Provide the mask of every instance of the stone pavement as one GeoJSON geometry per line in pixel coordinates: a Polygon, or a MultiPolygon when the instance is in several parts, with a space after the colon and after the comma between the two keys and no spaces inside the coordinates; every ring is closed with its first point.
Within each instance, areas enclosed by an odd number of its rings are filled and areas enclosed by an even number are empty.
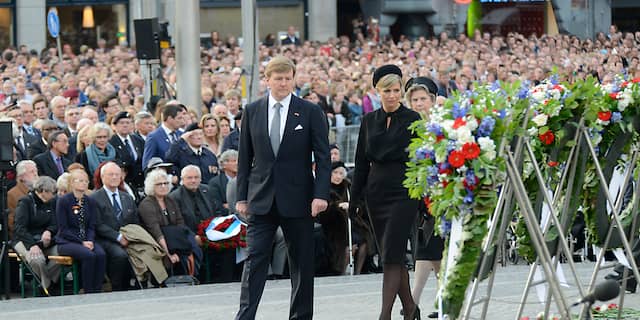
{"type": "MultiPolygon", "coordinates": [[[[113,293],[42,298],[14,299],[0,302],[0,319],[16,320],[27,319],[62,319],[66,320],[81,319],[107,319],[111,320],[130,319],[176,320],[199,319],[233,319],[239,299],[239,283],[173,288],[152,289],[113,293]]],[[[368,275],[316,278],[315,295],[315,319],[376,319],[380,306],[381,274],[368,275]]],[[[486,319],[515,319],[517,310],[529,267],[524,265],[512,265],[505,267],[498,267],[493,294],[486,319]]],[[[268,281],[258,313],[257,319],[286,319],[288,314],[290,286],[289,280],[268,281]]],[[[425,316],[433,310],[432,303],[435,296],[435,281],[431,278],[420,301],[425,316]]],[[[588,283],[594,263],[577,263],[579,277],[584,285],[588,283]]],[[[535,301],[535,294],[533,290],[525,309],[525,315],[535,316],[543,307],[535,301]]],[[[640,309],[640,293],[625,295],[625,306],[640,309]]],[[[579,298],[576,286],[562,289],[569,304],[579,298]]],[[[394,319],[400,319],[400,305],[398,300],[394,309],[394,319]]],[[[474,309],[472,319],[480,319],[480,307],[474,309]]],[[[600,271],[600,280],[607,271],[600,271]]],[[[571,276],[567,274],[568,282],[573,283],[571,276]]],[[[569,267],[564,264],[566,273],[569,267]]]]}

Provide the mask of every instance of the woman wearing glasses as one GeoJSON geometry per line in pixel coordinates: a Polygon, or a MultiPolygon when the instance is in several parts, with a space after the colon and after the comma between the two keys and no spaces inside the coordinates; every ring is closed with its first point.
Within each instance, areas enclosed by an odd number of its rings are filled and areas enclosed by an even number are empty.
{"type": "Polygon", "coordinates": [[[199,249],[196,244],[195,235],[191,232],[187,232],[182,214],[176,202],[168,196],[171,186],[168,174],[163,169],[155,169],[147,174],[144,185],[146,196],[139,204],[139,213],[143,226],[163,248],[172,265],[181,261],[188,273],[193,274],[196,268],[193,264],[182,260],[190,257],[192,253],[199,249]]]}
{"type": "Polygon", "coordinates": [[[62,255],[70,256],[79,261],[81,265],[82,284],[85,293],[92,293],[101,292],[106,267],[104,250],[95,241],[96,211],[96,203],[86,195],[89,181],[88,176],[83,170],[76,169],[70,172],[69,182],[69,192],[58,200],[56,208],[56,216],[58,227],[56,242],[58,246],[58,252],[62,255]]]}

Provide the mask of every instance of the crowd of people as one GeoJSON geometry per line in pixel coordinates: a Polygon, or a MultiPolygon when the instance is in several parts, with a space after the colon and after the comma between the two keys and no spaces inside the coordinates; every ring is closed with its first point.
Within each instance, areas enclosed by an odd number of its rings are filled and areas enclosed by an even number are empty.
{"type": "MultiPolygon", "coordinates": [[[[9,229],[17,251],[33,265],[46,288],[58,279],[59,267],[46,261],[46,255],[70,255],[82,263],[82,281],[85,292],[99,292],[106,274],[113,290],[129,289],[136,269],[131,267],[129,239],[148,232],[148,247],[160,265],[148,266],[158,285],[167,277],[163,264],[181,266],[184,272],[198,277],[206,255],[213,265],[214,281],[239,280],[240,266],[235,264],[235,252],[208,252],[200,248],[203,241],[197,234],[197,225],[206,218],[234,213],[234,188],[227,188],[237,175],[237,164],[244,100],[240,88],[243,60],[241,49],[233,39],[223,41],[213,33],[211,46],[201,49],[202,105],[188,106],[170,98],[153,97],[147,102],[142,95],[145,84],[133,48],[117,46],[109,49],[102,41],[97,48],[63,46],[61,58],[53,47],[37,52],[24,46],[4,49],[0,58],[0,114],[13,122],[15,170],[5,173],[9,180],[9,229]],[[124,229],[125,225],[140,225],[142,229],[124,229]],[[171,250],[179,241],[183,250],[171,250]]],[[[537,82],[554,73],[567,80],[593,75],[603,82],[618,73],[640,76],[640,33],[621,33],[614,27],[590,40],[568,35],[494,36],[477,32],[470,38],[462,34],[452,39],[445,32],[434,38],[401,39],[380,38],[372,21],[359,32],[324,42],[300,41],[292,27],[281,44],[268,40],[259,47],[259,64],[261,75],[271,58],[281,55],[295,62],[294,94],[322,107],[330,128],[361,124],[365,115],[385,106],[372,82],[375,70],[382,65],[396,65],[405,79],[424,75],[436,81],[434,103],[440,103],[455,90],[470,90],[479,83],[526,81],[537,82]]],[[[350,256],[355,259],[354,273],[373,271],[366,263],[377,250],[368,219],[354,221],[353,247],[348,247],[346,228],[351,175],[340,157],[340,143],[331,147],[331,189],[328,209],[315,220],[316,274],[345,274],[350,256]]],[[[270,276],[277,278],[286,276],[286,253],[281,229],[275,233],[270,276]]],[[[169,85],[176,82],[175,49],[162,50],[162,73],[169,85]]],[[[268,94],[268,82],[261,78],[259,96],[268,94]]],[[[424,114],[418,102],[415,109],[424,114]]],[[[391,260],[402,263],[400,256],[391,260]]]]}

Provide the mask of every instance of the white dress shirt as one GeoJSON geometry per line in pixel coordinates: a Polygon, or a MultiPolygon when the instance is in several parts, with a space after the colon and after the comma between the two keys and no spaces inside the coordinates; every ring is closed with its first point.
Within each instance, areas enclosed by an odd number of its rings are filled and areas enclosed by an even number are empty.
{"type": "Polygon", "coordinates": [[[285,128],[289,107],[291,100],[291,94],[287,95],[283,100],[277,101],[270,93],[268,100],[268,130],[267,134],[271,133],[272,121],[275,114],[275,105],[278,101],[282,106],[280,109],[280,140],[281,142],[285,128]]]}

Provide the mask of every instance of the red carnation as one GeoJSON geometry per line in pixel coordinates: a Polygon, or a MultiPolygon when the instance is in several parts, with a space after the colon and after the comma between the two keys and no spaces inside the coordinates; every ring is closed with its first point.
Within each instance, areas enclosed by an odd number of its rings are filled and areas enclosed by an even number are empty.
{"type": "Polygon", "coordinates": [[[458,128],[463,126],[466,125],[466,120],[465,122],[463,118],[456,118],[453,125],[453,129],[458,129],[458,128]]]}
{"type": "Polygon", "coordinates": [[[627,87],[629,83],[628,81],[624,81],[623,83],[622,81],[621,88],[625,88],[627,87]]]}
{"type": "Polygon", "coordinates": [[[429,209],[431,205],[431,201],[429,197],[424,197],[423,200],[425,205],[427,209],[429,209]]]}
{"type": "Polygon", "coordinates": [[[539,138],[543,144],[547,145],[551,145],[554,142],[555,138],[555,137],[552,131],[550,130],[549,130],[544,133],[539,135],[539,138]]]}
{"type": "Polygon", "coordinates": [[[442,135],[438,135],[436,138],[436,142],[439,142],[444,139],[444,136],[442,135]]]}
{"type": "Polygon", "coordinates": [[[448,175],[454,172],[453,171],[450,167],[446,168],[440,168],[438,171],[439,174],[443,174],[448,175]]]}
{"type": "Polygon", "coordinates": [[[640,77],[639,77],[632,79],[632,82],[635,83],[640,83],[640,77]]]}
{"type": "Polygon", "coordinates": [[[465,160],[465,156],[463,152],[458,150],[454,150],[449,154],[448,161],[453,168],[459,168],[464,165],[465,160]]]}
{"type": "Polygon", "coordinates": [[[559,162],[553,161],[549,161],[548,164],[549,167],[555,167],[559,165],[559,162]]]}
{"type": "Polygon", "coordinates": [[[605,111],[607,112],[598,112],[598,119],[602,121],[609,121],[611,118],[612,113],[609,111],[605,111]]]}
{"type": "Polygon", "coordinates": [[[554,89],[558,90],[562,92],[563,91],[563,87],[560,85],[554,85],[553,89],[554,89]]]}
{"type": "Polygon", "coordinates": [[[611,98],[614,100],[617,100],[618,93],[617,93],[613,92],[615,93],[610,93],[609,96],[611,98]]]}
{"type": "Polygon", "coordinates": [[[466,159],[469,160],[477,158],[480,154],[480,148],[476,143],[472,142],[467,142],[469,143],[465,143],[462,147],[462,151],[466,159]]]}

